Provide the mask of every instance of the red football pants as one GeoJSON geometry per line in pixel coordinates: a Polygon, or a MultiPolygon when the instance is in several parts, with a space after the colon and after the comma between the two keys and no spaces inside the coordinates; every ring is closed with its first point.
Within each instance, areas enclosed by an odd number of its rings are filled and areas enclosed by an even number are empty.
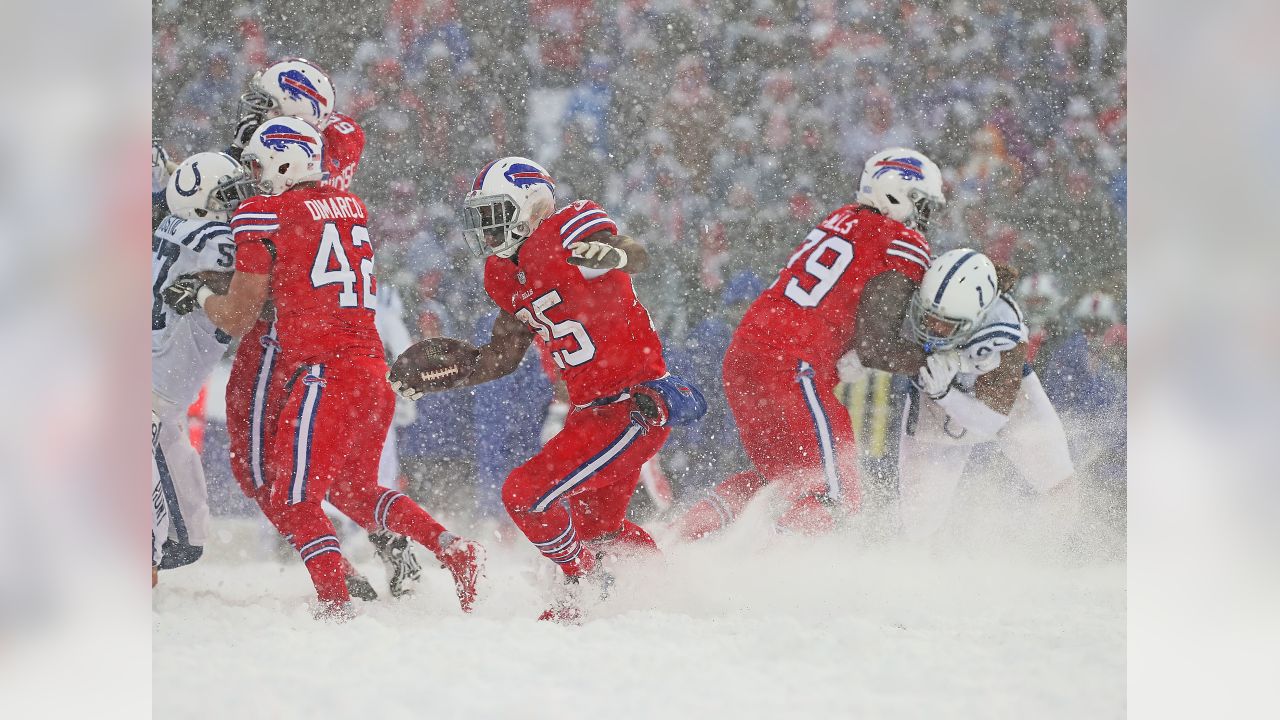
{"type": "Polygon", "coordinates": [[[733,476],[716,487],[708,498],[694,505],[679,523],[684,537],[695,539],[730,522],[759,490],[770,484],[777,486],[788,507],[777,523],[784,529],[808,533],[825,531],[833,527],[833,510],[840,514],[856,512],[860,503],[857,450],[849,414],[833,394],[839,378],[833,361],[782,352],[734,337],[723,363],[724,390],[744,447],[755,469],[733,476]]]}
{"type": "Polygon", "coordinates": [[[632,417],[633,403],[624,401],[596,408],[574,409],[568,416],[564,427],[535,455],[509,475],[502,489],[503,502],[514,522],[543,555],[559,565],[566,574],[575,575],[591,568],[592,561],[581,554],[581,545],[610,536],[619,536],[629,543],[656,548],[645,531],[625,520],[625,513],[640,478],[640,467],[658,452],[671,431],[667,428],[650,426],[632,417]]]}
{"type": "Polygon", "coordinates": [[[387,529],[408,536],[439,555],[443,527],[411,499],[397,491],[378,486],[377,477],[380,455],[394,411],[394,395],[384,377],[388,369],[382,357],[367,357],[304,365],[291,373],[267,462],[273,473],[270,484],[269,515],[298,551],[310,573],[320,601],[342,602],[349,601],[338,538],[320,503],[327,497],[338,509],[367,530],[387,529]]]}
{"type": "Polygon", "coordinates": [[[226,416],[232,474],[246,496],[253,498],[267,514],[267,489],[270,476],[267,465],[285,385],[293,368],[287,368],[279,361],[280,349],[272,322],[259,320],[250,332],[242,338],[233,361],[226,390],[226,416]]]}

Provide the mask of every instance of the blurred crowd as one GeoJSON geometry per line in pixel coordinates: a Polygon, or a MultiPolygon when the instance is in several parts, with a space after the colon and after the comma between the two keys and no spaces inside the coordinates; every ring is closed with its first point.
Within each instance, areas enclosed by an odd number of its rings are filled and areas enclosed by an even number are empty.
{"type": "MultiPolygon", "coordinates": [[[[647,244],[663,269],[635,279],[678,368],[712,392],[719,386],[719,361],[737,318],[817,220],[853,198],[861,165],[875,151],[900,144],[929,154],[944,171],[948,206],[928,234],[935,253],[970,245],[1032,277],[1050,278],[1055,296],[1034,311],[1040,375],[1069,424],[1108,421],[1117,441],[1080,449],[1081,457],[1123,480],[1125,338],[1126,136],[1125,6],[1120,0],[450,0],[375,0],[354,5],[310,0],[232,2],[157,0],[154,5],[154,130],[175,156],[227,146],[246,78],[278,57],[303,56],[331,73],[340,109],[365,126],[367,146],[352,189],[370,205],[381,281],[403,293],[415,334],[476,338],[492,308],[481,288],[478,262],[461,243],[456,209],[479,168],[497,155],[528,155],[551,169],[562,202],[585,196],[601,202],[626,233],[647,244]]],[[[446,399],[436,412],[424,407],[401,448],[410,456],[472,459],[466,473],[486,475],[485,461],[471,452],[484,409],[459,421],[459,399],[446,399]]],[[[722,413],[673,442],[665,457],[675,475],[731,465],[733,425],[722,413]]],[[[896,395],[871,385],[845,394],[852,409],[859,391],[884,414],[896,395]]],[[[483,392],[464,401],[484,406],[483,392]]]]}

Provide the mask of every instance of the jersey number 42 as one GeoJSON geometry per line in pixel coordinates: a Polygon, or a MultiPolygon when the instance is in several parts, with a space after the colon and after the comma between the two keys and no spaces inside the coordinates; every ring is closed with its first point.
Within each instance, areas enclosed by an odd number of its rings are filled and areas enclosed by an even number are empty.
{"type": "Polygon", "coordinates": [[[372,245],[366,227],[358,225],[352,226],[350,242],[352,249],[368,246],[370,256],[358,259],[359,274],[353,269],[342,240],[340,231],[336,223],[325,223],[320,244],[311,271],[310,279],[313,287],[319,288],[334,284],[342,285],[338,296],[340,308],[361,307],[372,310],[376,309],[376,283],[373,271],[372,245]],[[361,292],[356,291],[357,284],[361,284],[361,292]]]}

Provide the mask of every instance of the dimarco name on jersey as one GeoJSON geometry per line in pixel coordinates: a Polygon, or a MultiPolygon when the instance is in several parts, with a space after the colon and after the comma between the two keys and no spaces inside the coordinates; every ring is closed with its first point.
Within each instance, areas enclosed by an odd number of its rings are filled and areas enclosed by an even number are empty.
{"type": "Polygon", "coordinates": [[[305,205],[315,220],[328,220],[344,218],[364,220],[366,216],[363,206],[356,199],[348,197],[333,197],[324,199],[304,200],[305,205]]]}

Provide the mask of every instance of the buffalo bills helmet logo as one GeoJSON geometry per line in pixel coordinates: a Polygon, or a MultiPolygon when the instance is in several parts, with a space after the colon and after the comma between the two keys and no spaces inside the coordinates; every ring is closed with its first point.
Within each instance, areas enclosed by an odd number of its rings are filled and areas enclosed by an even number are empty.
{"type": "Polygon", "coordinates": [[[315,157],[315,145],[319,142],[316,138],[296,131],[287,125],[276,124],[268,127],[261,133],[261,142],[267,147],[278,152],[286,150],[289,144],[293,144],[301,147],[308,157],[315,157]]]}
{"type": "Polygon", "coordinates": [[[536,167],[526,164],[514,163],[504,173],[504,177],[517,187],[522,188],[537,184],[542,183],[554,188],[554,183],[549,176],[536,167]]]}
{"type": "Polygon", "coordinates": [[[180,196],[187,197],[193,196],[199,191],[201,183],[201,176],[198,167],[198,163],[194,162],[190,166],[194,178],[190,190],[184,190],[181,186],[181,167],[174,173],[174,187],[176,191],[180,196]]]}
{"type": "Polygon", "coordinates": [[[291,69],[280,73],[278,80],[279,87],[291,99],[310,102],[314,113],[317,118],[322,116],[322,106],[327,107],[328,101],[302,71],[295,69],[291,69]]]}
{"type": "Polygon", "coordinates": [[[877,179],[886,173],[896,171],[906,180],[924,180],[923,167],[923,162],[919,158],[906,157],[902,158],[889,158],[876,163],[877,170],[872,176],[877,179]]]}

